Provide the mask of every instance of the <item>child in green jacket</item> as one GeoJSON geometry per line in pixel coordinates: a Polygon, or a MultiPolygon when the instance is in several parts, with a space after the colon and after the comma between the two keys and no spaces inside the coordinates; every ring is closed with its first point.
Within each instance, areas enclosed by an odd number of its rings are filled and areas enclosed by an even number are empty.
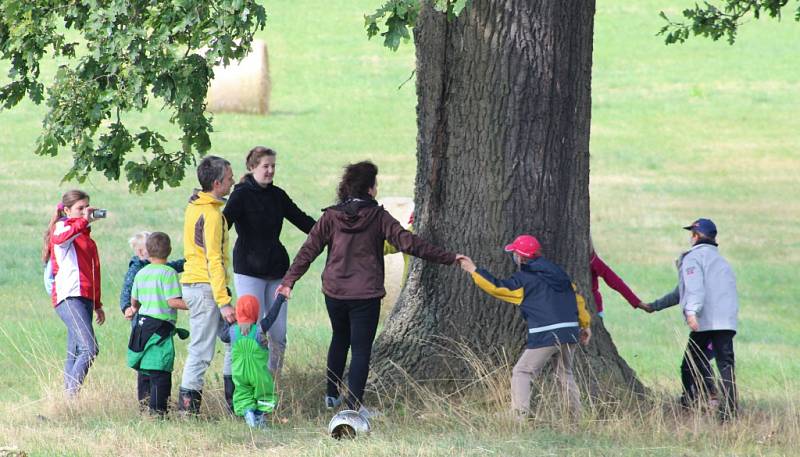
{"type": "Polygon", "coordinates": [[[246,423],[251,427],[259,427],[265,425],[264,414],[272,412],[276,405],[276,397],[272,375],[268,369],[269,353],[266,339],[260,327],[256,325],[259,311],[259,303],[256,297],[252,295],[242,295],[236,303],[236,314],[237,322],[230,327],[229,331],[232,361],[232,376],[235,387],[233,397],[233,408],[236,415],[244,417],[246,423]]]}

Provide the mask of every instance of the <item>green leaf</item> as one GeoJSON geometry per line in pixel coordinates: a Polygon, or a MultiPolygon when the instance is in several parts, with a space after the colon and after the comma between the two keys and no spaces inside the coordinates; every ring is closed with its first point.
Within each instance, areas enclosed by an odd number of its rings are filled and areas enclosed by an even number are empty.
{"type": "Polygon", "coordinates": [[[35,153],[55,157],[63,147],[71,150],[73,162],[63,179],[85,180],[91,171],[100,171],[109,179],[119,179],[123,167],[131,190],[145,192],[151,185],[157,190],[166,185],[177,186],[184,175],[183,169],[211,149],[212,118],[204,113],[205,99],[214,64],[243,57],[249,48],[255,32],[264,28],[266,19],[264,8],[254,0],[177,0],[158,2],[147,0],[76,0],[68,2],[0,0],[0,58],[7,61],[9,80],[0,89],[0,106],[10,110],[26,97],[37,103],[46,102],[47,110],[35,153]],[[168,149],[165,135],[144,128],[133,137],[124,124],[125,114],[145,109],[152,99],[157,99],[170,114],[170,119],[181,133],[180,146],[168,149]],[[39,81],[39,62],[50,49],[59,66],[54,78],[47,81],[39,81]],[[135,147],[151,157],[140,162],[125,161],[135,147]],[[103,129],[101,124],[113,116],[118,119],[103,129]],[[64,28],[71,30],[69,43],[62,32],[64,28]],[[86,49],[76,52],[80,42],[86,49]],[[202,49],[208,50],[204,58],[202,49]]]}

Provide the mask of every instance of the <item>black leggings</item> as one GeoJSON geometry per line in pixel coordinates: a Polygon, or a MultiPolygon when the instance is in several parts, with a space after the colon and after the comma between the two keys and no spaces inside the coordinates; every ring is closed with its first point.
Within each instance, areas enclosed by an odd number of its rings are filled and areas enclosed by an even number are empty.
{"type": "Polygon", "coordinates": [[[167,406],[171,391],[171,372],[155,370],[148,370],[146,371],[138,371],[137,382],[137,394],[141,407],[148,405],[151,413],[162,415],[167,412],[167,406]]]}
{"type": "Polygon", "coordinates": [[[363,403],[364,390],[368,375],[372,346],[376,333],[380,312],[380,298],[366,299],[341,300],[326,296],[325,300],[333,332],[327,359],[327,395],[333,397],[339,397],[339,385],[342,379],[347,358],[348,350],[352,348],[352,352],[348,382],[349,394],[346,399],[348,406],[352,409],[358,409],[363,403]]]}

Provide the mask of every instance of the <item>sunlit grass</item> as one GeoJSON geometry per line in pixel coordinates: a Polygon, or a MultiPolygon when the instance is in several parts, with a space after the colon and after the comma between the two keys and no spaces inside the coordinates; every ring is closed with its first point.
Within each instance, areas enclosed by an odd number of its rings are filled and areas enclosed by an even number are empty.
{"type": "MultiPolygon", "coordinates": [[[[0,447],[14,445],[33,455],[208,455],[634,455],[792,455],[798,441],[798,392],[800,325],[794,306],[800,293],[800,190],[797,185],[800,160],[796,110],[800,103],[795,46],[800,36],[800,27],[792,21],[747,24],[736,46],[695,40],[684,46],[665,47],[657,36],[659,9],[688,7],[663,1],[598,2],[594,44],[591,195],[593,241],[601,256],[647,301],[659,297],[675,286],[674,260],[687,245],[687,233],[679,228],[700,216],[714,218],[720,229],[720,248],[736,270],[741,301],[740,328],[734,344],[744,416],[721,431],[705,414],[679,414],[672,405],[680,390],[678,368],[687,333],[677,308],[651,315],[633,309],[605,287],[606,323],[621,353],[653,393],[652,400],[627,409],[585,402],[586,414],[578,428],[569,428],[545,401],[539,419],[526,427],[493,417],[508,401],[508,367],[483,375],[475,391],[445,395],[412,386],[410,397],[385,393],[375,400],[386,413],[370,439],[341,444],[325,438],[328,413],[322,409],[323,371],[330,329],[319,288],[320,261],[299,283],[291,307],[282,421],[266,432],[252,433],[240,422],[222,418],[220,356],[207,374],[207,421],[163,423],[140,418],[135,403],[135,373],[124,365],[129,326],[116,311],[119,289],[130,255],[126,238],[142,229],[166,231],[180,247],[183,209],[195,182],[191,174],[179,188],[137,197],[127,193],[125,183],[109,183],[97,175],[80,186],[91,194],[93,203],[109,209],[110,219],[97,223],[93,235],[100,247],[108,324],[96,328],[101,352],[79,401],[67,404],[59,393],[65,331],[43,291],[38,256],[43,228],[61,193],[77,183],[58,184],[70,163],[68,153],[51,160],[32,155],[44,110],[29,103],[0,114],[0,184],[5,202],[0,234],[0,299],[5,315],[0,321],[0,447]]],[[[381,167],[381,195],[411,196],[415,166],[415,82],[399,87],[413,71],[414,57],[410,45],[393,54],[364,38],[362,14],[376,5],[341,2],[306,1],[268,4],[269,28],[261,35],[268,42],[273,85],[272,116],[216,115],[212,152],[232,160],[236,176],[242,174],[245,151],[260,143],[279,150],[277,181],[303,209],[315,216],[331,202],[342,164],[369,157],[381,167]]],[[[176,136],[164,113],[154,108],[129,119],[176,136]]],[[[293,254],[305,237],[288,224],[282,238],[293,254]]],[[[173,383],[177,386],[186,348],[180,341],[173,383]]]]}

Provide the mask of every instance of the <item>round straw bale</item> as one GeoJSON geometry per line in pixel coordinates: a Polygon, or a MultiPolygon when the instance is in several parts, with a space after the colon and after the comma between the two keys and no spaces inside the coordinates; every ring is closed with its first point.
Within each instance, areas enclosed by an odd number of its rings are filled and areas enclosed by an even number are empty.
{"type": "Polygon", "coordinates": [[[226,67],[221,65],[214,68],[214,77],[210,84],[207,96],[207,110],[213,113],[228,112],[258,114],[268,114],[271,85],[269,74],[268,56],[266,43],[261,40],[253,40],[251,52],[239,62],[232,62],[226,67]]]}
{"type": "MultiPolygon", "coordinates": [[[[386,290],[386,295],[382,302],[382,315],[386,315],[390,311],[397,299],[402,289],[404,281],[403,275],[404,271],[403,253],[399,253],[384,256],[385,270],[385,275],[384,286],[386,290]]],[[[413,199],[406,197],[385,197],[380,202],[386,210],[405,227],[408,228],[408,221],[414,207],[413,199]]]]}

